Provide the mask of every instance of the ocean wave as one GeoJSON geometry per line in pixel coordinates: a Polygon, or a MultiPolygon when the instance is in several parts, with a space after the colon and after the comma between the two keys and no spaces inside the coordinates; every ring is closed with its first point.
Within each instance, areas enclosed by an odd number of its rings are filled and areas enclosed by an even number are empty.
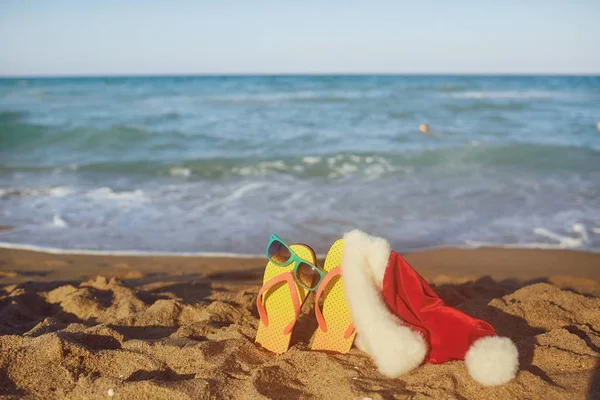
{"type": "Polygon", "coordinates": [[[443,107],[449,111],[457,113],[464,113],[468,112],[475,113],[488,110],[505,111],[520,111],[526,109],[526,105],[522,103],[516,102],[504,103],[500,103],[488,101],[481,101],[477,102],[465,104],[461,103],[445,104],[443,107]]]}
{"type": "Polygon", "coordinates": [[[341,154],[326,156],[307,156],[300,158],[292,158],[270,161],[262,161],[248,165],[232,167],[231,173],[235,175],[246,176],[258,176],[262,177],[272,174],[286,174],[293,175],[300,178],[317,178],[321,177],[336,178],[359,175],[365,176],[373,179],[382,175],[387,172],[390,172],[396,168],[384,157],[376,155],[350,154],[341,154]]]}
{"type": "Polygon", "coordinates": [[[0,152],[22,153],[36,151],[42,148],[52,148],[59,154],[70,152],[78,154],[96,154],[103,151],[108,154],[136,149],[145,149],[150,153],[159,147],[168,148],[183,148],[192,138],[196,140],[214,141],[217,137],[199,132],[190,133],[174,130],[152,128],[153,124],[145,124],[142,120],[139,125],[135,124],[115,124],[106,127],[82,125],[78,126],[60,127],[40,124],[29,120],[29,113],[0,113],[0,152]]]}
{"type": "Polygon", "coordinates": [[[87,192],[87,197],[97,199],[106,200],[104,199],[112,200],[134,202],[150,202],[150,198],[146,196],[143,190],[139,189],[131,191],[126,191],[114,192],[111,188],[107,187],[104,187],[87,192]]]}
{"type": "Polygon", "coordinates": [[[485,165],[497,168],[503,168],[520,169],[529,173],[543,171],[547,173],[557,172],[568,173],[572,172],[581,173],[593,172],[597,169],[594,161],[600,157],[600,151],[587,147],[564,145],[545,145],[522,142],[513,142],[501,145],[485,145],[480,142],[469,150],[465,149],[456,152],[457,157],[466,165],[485,165]]]}
{"type": "Polygon", "coordinates": [[[558,92],[554,91],[528,90],[530,91],[474,91],[458,92],[449,94],[450,97],[458,99],[546,99],[557,98],[571,97],[575,96],[571,93],[558,92]]]}
{"type": "MultiPolygon", "coordinates": [[[[438,169],[442,172],[456,169],[466,171],[480,167],[518,169],[529,172],[542,171],[546,173],[563,172],[589,173],[595,171],[600,150],[580,146],[544,145],[521,142],[515,142],[499,145],[480,140],[471,141],[447,147],[399,152],[363,153],[343,153],[280,157],[267,159],[242,157],[232,158],[206,158],[174,162],[147,160],[119,162],[80,163],[61,166],[38,167],[22,165],[0,165],[0,173],[46,173],[74,175],[99,174],[107,175],[161,177],[195,180],[216,180],[234,177],[262,177],[270,175],[288,175],[307,179],[324,177],[333,178],[352,176],[363,176],[374,179],[392,174],[438,169]]],[[[0,190],[0,196],[18,195],[22,188],[0,190]]]]}
{"type": "Polygon", "coordinates": [[[21,111],[0,111],[0,126],[4,125],[5,124],[11,124],[26,119],[29,115],[29,113],[21,111]]]}
{"type": "Polygon", "coordinates": [[[191,170],[188,168],[177,167],[173,167],[169,169],[169,172],[171,176],[179,177],[183,177],[188,178],[191,174],[191,170]]]}
{"type": "Polygon", "coordinates": [[[0,112],[0,154],[4,152],[9,152],[22,151],[35,146],[43,140],[47,132],[45,127],[35,124],[26,122],[30,114],[25,112],[8,111],[0,112]]]}
{"type": "Polygon", "coordinates": [[[302,160],[305,164],[310,165],[315,164],[320,162],[321,161],[321,157],[310,156],[306,156],[305,158],[304,156],[302,160]]]}
{"type": "Polygon", "coordinates": [[[414,117],[417,116],[417,112],[411,110],[408,110],[404,111],[392,111],[388,113],[388,117],[392,119],[406,120],[414,117]]]}
{"type": "Polygon", "coordinates": [[[456,92],[465,90],[468,87],[463,85],[449,84],[444,84],[437,88],[437,90],[444,92],[456,92]]]}
{"type": "MultiPolygon", "coordinates": [[[[165,177],[190,180],[217,180],[237,177],[250,178],[264,177],[272,175],[289,175],[304,179],[321,178],[339,178],[353,176],[362,176],[374,179],[395,171],[408,169],[403,158],[389,155],[344,153],[344,154],[306,156],[275,159],[264,159],[228,158],[190,160],[182,163],[178,162],[172,165],[147,161],[113,163],[73,164],[62,167],[32,168],[23,166],[13,167],[0,165],[0,171],[26,173],[46,173],[76,175],[92,173],[96,175],[100,173],[123,177],[129,175],[134,176],[145,175],[149,177],[165,177]]],[[[12,188],[0,189],[0,198],[43,195],[62,196],[73,194],[70,188],[12,188]]],[[[107,187],[90,191],[89,196],[122,199],[135,197],[139,200],[143,200],[143,194],[135,191],[116,193],[107,187]]]]}
{"type": "Polygon", "coordinates": [[[545,237],[558,243],[556,245],[562,248],[576,248],[584,246],[586,244],[591,243],[587,232],[587,228],[582,223],[575,223],[571,228],[571,232],[576,234],[580,237],[575,237],[564,235],[562,235],[544,228],[539,227],[534,229],[534,233],[541,236],[545,237]]]}
{"type": "Polygon", "coordinates": [[[41,196],[56,197],[65,197],[75,192],[75,190],[69,187],[64,187],[59,186],[55,187],[29,188],[0,188],[0,199],[4,198],[8,198],[28,196],[33,196],[37,197],[41,196]]]}
{"type": "Polygon", "coordinates": [[[534,242],[515,244],[499,244],[491,242],[485,242],[470,240],[465,241],[465,245],[472,247],[494,247],[517,248],[561,249],[577,249],[582,248],[591,243],[590,242],[586,226],[580,223],[576,223],[571,226],[570,232],[577,235],[577,237],[557,233],[545,228],[541,227],[534,228],[533,232],[537,235],[547,239],[551,242],[534,242]]]}
{"type": "Polygon", "coordinates": [[[6,199],[22,197],[51,197],[60,198],[72,196],[78,196],[82,195],[90,199],[101,200],[112,200],[134,202],[150,202],[151,200],[144,192],[143,190],[139,189],[128,191],[115,191],[108,187],[103,187],[86,191],[79,190],[69,187],[59,186],[55,187],[27,188],[6,188],[0,189],[0,199],[6,199]]]}
{"type": "Polygon", "coordinates": [[[376,98],[386,96],[385,92],[377,90],[355,90],[341,91],[307,91],[287,92],[260,94],[236,94],[224,96],[205,97],[204,99],[208,101],[227,103],[258,103],[281,102],[300,102],[323,103],[331,103],[353,101],[368,98],[376,98]]]}
{"type": "Polygon", "coordinates": [[[221,198],[211,201],[202,204],[198,209],[205,210],[215,207],[221,207],[221,208],[225,205],[232,203],[242,198],[247,195],[247,194],[266,187],[269,185],[263,182],[249,182],[251,183],[244,184],[237,188],[227,195],[221,198]]]}

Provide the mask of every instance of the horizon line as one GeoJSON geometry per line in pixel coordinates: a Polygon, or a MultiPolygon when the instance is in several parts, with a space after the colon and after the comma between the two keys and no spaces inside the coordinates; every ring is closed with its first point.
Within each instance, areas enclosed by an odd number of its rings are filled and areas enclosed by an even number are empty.
{"type": "Polygon", "coordinates": [[[312,76],[316,77],[335,76],[355,76],[359,77],[364,76],[433,76],[475,76],[498,77],[522,76],[569,77],[600,77],[600,72],[588,73],[568,73],[522,72],[427,72],[404,72],[400,73],[390,72],[316,72],[266,73],[242,73],[234,72],[216,73],[208,72],[206,73],[127,73],[123,74],[115,73],[97,74],[99,73],[85,74],[56,74],[24,75],[0,75],[0,79],[66,79],[89,78],[124,78],[177,77],[285,77],[312,76]]]}

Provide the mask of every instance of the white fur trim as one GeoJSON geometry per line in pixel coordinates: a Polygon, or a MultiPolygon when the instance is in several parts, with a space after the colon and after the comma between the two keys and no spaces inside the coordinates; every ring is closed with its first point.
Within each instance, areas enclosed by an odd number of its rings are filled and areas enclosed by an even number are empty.
{"type": "Polygon", "coordinates": [[[344,247],[342,265],[345,295],[349,306],[357,334],[356,345],[372,357],[380,372],[389,377],[397,377],[419,366],[423,361],[427,352],[427,346],[422,336],[417,332],[403,325],[401,320],[389,311],[381,295],[383,278],[390,254],[390,245],[383,239],[374,237],[358,230],[354,230],[344,235],[344,247]]]}
{"type": "Polygon", "coordinates": [[[473,378],[484,386],[494,386],[506,383],[515,377],[518,367],[518,351],[515,345],[509,338],[493,336],[480,338],[471,345],[466,355],[465,360],[469,373],[473,378]]]}

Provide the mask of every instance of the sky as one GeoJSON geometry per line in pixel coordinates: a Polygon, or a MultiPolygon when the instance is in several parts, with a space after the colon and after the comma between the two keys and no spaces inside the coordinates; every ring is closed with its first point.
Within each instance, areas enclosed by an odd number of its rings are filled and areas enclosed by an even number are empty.
{"type": "Polygon", "coordinates": [[[453,0],[390,1],[284,0],[157,1],[153,0],[0,0],[0,76],[26,76],[188,74],[393,73],[568,74],[600,74],[600,0],[453,0]]]}

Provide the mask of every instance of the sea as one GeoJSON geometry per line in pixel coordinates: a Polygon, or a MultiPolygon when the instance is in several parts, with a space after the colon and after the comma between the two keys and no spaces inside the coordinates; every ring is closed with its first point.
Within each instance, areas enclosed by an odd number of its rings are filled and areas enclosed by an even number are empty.
{"type": "Polygon", "coordinates": [[[0,79],[0,226],[0,246],[69,252],[262,255],[272,232],[288,243],[306,243],[321,255],[345,232],[356,228],[387,239],[396,251],[410,251],[441,247],[508,246],[600,251],[600,76],[366,76],[308,76],[181,76],[0,79]],[[429,132],[420,133],[419,124],[429,124],[429,132]]]}

